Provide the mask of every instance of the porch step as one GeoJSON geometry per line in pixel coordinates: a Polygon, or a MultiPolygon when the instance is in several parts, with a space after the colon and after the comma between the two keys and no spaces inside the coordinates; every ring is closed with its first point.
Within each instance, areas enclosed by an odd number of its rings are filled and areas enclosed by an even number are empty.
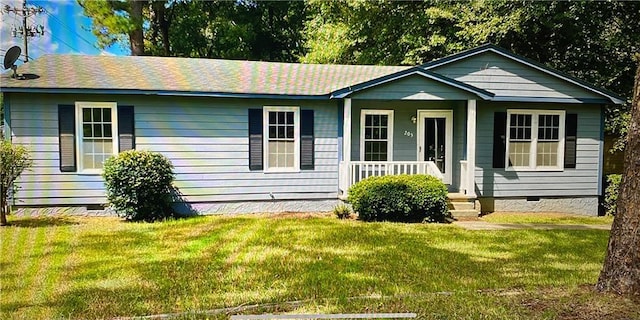
{"type": "Polygon", "coordinates": [[[475,210],[475,203],[472,201],[466,201],[464,202],[458,201],[454,202],[450,202],[449,205],[449,209],[456,210],[475,210]]]}
{"type": "Polygon", "coordinates": [[[477,217],[479,216],[479,212],[474,209],[470,210],[451,210],[449,211],[451,215],[455,218],[464,217],[477,217]]]}
{"type": "Polygon", "coordinates": [[[464,194],[456,193],[448,193],[448,208],[450,213],[454,218],[459,217],[477,217],[480,213],[480,206],[479,202],[476,197],[471,197],[464,194]]]}

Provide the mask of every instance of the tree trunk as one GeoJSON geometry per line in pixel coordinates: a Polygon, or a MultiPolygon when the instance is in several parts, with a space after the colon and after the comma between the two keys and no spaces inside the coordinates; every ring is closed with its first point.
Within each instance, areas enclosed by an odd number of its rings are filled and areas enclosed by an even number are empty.
{"type": "Polygon", "coordinates": [[[131,52],[131,56],[140,56],[145,54],[144,45],[144,37],[142,25],[143,23],[143,11],[144,1],[134,0],[130,0],[131,10],[131,17],[137,28],[129,32],[129,36],[131,52]]]}
{"type": "Polygon", "coordinates": [[[171,22],[172,16],[171,18],[172,13],[167,13],[165,6],[166,2],[165,1],[157,3],[157,8],[159,19],[159,23],[158,23],[160,30],[162,39],[163,49],[163,56],[171,56],[170,43],[169,34],[169,30],[171,22]]]}
{"type": "Polygon", "coordinates": [[[638,55],[638,68],[636,72],[631,113],[632,117],[628,133],[623,175],[617,206],[617,211],[611,231],[606,258],[595,289],[604,292],[615,292],[619,294],[640,294],[640,154],[640,55],[638,55]]]}

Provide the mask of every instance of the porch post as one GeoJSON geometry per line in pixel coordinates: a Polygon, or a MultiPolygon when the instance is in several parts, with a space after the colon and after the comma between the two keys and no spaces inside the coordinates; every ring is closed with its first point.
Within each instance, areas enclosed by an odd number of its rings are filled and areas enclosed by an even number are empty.
{"type": "Polygon", "coordinates": [[[467,189],[467,196],[472,197],[476,197],[475,188],[475,174],[476,152],[476,100],[468,100],[467,103],[467,153],[466,151],[467,157],[467,180],[467,186],[463,186],[467,189]]]}
{"type": "Polygon", "coordinates": [[[351,105],[351,98],[345,98],[344,100],[343,131],[343,159],[342,159],[345,163],[350,161],[351,153],[351,112],[352,114],[351,105]]]}
{"type": "Polygon", "coordinates": [[[343,181],[343,190],[345,195],[349,187],[351,174],[350,162],[351,156],[351,129],[352,123],[351,119],[352,113],[352,109],[351,98],[344,98],[343,131],[343,160],[342,158],[344,169],[338,174],[342,175],[339,180],[343,181]]]}

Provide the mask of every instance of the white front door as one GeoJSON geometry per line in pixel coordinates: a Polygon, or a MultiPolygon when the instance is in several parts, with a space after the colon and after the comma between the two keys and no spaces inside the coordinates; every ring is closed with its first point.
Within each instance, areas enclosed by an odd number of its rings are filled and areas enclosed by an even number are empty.
{"type": "Polygon", "coordinates": [[[452,178],[452,163],[453,119],[453,110],[418,110],[417,119],[417,136],[418,161],[433,161],[443,174],[444,177],[443,182],[447,184],[451,184],[452,178]]]}

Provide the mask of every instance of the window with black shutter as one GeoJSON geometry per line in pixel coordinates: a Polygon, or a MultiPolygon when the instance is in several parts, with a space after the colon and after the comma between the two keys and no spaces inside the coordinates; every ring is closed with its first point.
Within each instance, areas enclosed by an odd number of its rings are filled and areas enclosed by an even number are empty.
{"type": "Polygon", "coordinates": [[[249,148],[249,170],[263,170],[269,172],[288,172],[300,170],[313,170],[315,165],[314,146],[314,110],[302,110],[298,107],[267,106],[262,109],[249,109],[248,115],[249,148]]]}
{"type": "Polygon", "coordinates": [[[76,102],[76,105],[59,105],[58,110],[59,136],[60,168],[61,172],[100,172],[106,159],[122,151],[135,149],[134,106],[119,106],[114,102],[76,102]]]}

